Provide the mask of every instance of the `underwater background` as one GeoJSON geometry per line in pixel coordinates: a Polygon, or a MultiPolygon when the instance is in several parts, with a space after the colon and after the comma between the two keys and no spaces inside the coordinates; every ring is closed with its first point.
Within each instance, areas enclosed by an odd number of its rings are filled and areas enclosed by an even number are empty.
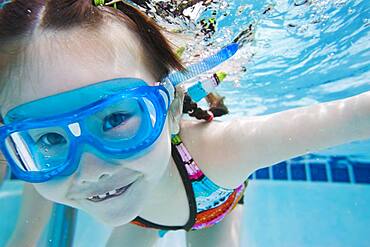
{"type": "MultiPolygon", "coordinates": [[[[237,55],[216,69],[228,72],[226,80],[216,89],[224,98],[230,114],[221,118],[221,121],[244,116],[263,115],[298,107],[345,98],[370,90],[370,5],[368,0],[290,0],[262,1],[253,0],[215,1],[201,1],[176,15],[168,13],[176,7],[169,1],[153,1],[153,6],[149,5],[143,10],[157,20],[161,25],[174,34],[173,41],[185,49],[183,59],[188,63],[198,61],[237,39],[242,46],[237,55]],[[165,2],[169,12],[163,7],[160,12],[154,5],[165,2]]],[[[370,227],[370,140],[347,144],[298,157],[255,172],[252,176],[245,200],[245,217],[242,235],[244,246],[370,246],[368,231],[370,227]]],[[[12,180],[5,183],[0,189],[0,246],[4,246],[15,224],[21,198],[22,182],[12,180]]],[[[111,230],[79,211],[76,223],[74,246],[89,246],[93,242],[98,246],[103,246],[111,230]]],[[[51,226],[58,222],[58,212],[63,212],[63,208],[56,208],[54,220],[47,228],[39,246],[63,246],[63,227],[69,228],[65,224],[51,231],[51,226]]],[[[170,235],[161,246],[181,246],[182,236],[170,235]]]]}

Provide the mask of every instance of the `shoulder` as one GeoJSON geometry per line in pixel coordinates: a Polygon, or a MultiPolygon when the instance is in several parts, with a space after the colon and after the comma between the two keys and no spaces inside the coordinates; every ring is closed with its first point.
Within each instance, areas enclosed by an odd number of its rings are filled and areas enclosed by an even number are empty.
{"type": "Polygon", "coordinates": [[[226,129],[230,122],[221,122],[215,121],[208,123],[201,121],[181,121],[181,130],[180,135],[184,144],[198,166],[207,177],[219,186],[227,188],[234,188],[235,184],[229,183],[230,179],[225,174],[225,167],[227,170],[228,155],[226,155],[225,144],[228,146],[225,142],[225,136],[227,133],[226,129]],[[225,155],[219,155],[225,151],[225,155]]]}

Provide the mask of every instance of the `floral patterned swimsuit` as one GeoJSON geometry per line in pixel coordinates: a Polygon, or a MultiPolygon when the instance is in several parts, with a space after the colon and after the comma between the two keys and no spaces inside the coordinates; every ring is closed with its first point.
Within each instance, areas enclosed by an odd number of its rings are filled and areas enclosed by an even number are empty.
{"type": "Polygon", "coordinates": [[[228,214],[229,214],[242,198],[248,182],[246,182],[235,189],[227,189],[219,187],[204,175],[195,162],[182,142],[179,135],[176,135],[172,140],[172,155],[180,174],[185,187],[190,209],[190,216],[188,222],[182,226],[171,226],[159,225],[148,221],[138,216],[132,223],[140,226],[145,227],[163,230],[176,230],[183,229],[187,231],[193,230],[197,230],[210,227],[218,223],[228,214]]]}

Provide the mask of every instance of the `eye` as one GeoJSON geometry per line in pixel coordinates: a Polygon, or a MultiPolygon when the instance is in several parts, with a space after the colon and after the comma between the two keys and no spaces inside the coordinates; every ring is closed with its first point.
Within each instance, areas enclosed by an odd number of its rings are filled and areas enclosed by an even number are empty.
{"type": "Polygon", "coordinates": [[[61,135],[57,133],[48,133],[43,135],[39,138],[38,142],[41,142],[42,144],[50,146],[63,144],[67,143],[66,139],[61,135]]]}
{"type": "Polygon", "coordinates": [[[129,117],[129,115],[128,114],[118,113],[114,113],[104,118],[103,123],[103,130],[106,131],[114,128],[123,124],[129,117]]]}

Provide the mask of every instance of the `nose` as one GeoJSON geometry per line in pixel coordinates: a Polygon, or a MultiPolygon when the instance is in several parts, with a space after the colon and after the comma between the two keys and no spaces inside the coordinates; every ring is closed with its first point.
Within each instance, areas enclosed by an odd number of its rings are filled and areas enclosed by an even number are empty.
{"type": "Polygon", "coordinates": [[[98,156],[91,152],[84,152],[81,157],[79,164],[78,170],[76,172],[76,177],[78,181],[77,182],[81,184],[94,183],[106,180],[112,177],[115,173],[120,167],[113,163],[108,160],[98,156]]]}

